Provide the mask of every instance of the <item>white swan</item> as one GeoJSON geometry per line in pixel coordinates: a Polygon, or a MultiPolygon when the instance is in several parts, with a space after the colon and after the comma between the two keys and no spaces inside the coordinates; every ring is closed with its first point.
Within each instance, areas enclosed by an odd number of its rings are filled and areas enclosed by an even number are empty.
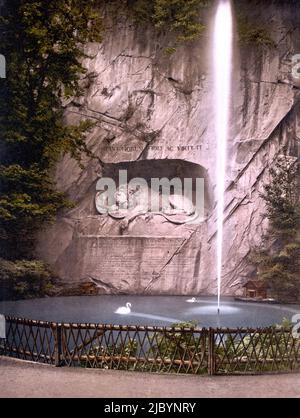
{"type": "Polygon", "coordinates": [[[186,300],[187,303],[196,303],[197,301],[195,297],[194,297],[191,299],[186,300]]]}
{"type": "Polygon", "coordinates": [[[127,315],[131,313],[131,307],[132,307],[131,303],[127,302],[129,303],[126,303],[126,306],[120,307],[115,311],[116,314],[127,315]]]}

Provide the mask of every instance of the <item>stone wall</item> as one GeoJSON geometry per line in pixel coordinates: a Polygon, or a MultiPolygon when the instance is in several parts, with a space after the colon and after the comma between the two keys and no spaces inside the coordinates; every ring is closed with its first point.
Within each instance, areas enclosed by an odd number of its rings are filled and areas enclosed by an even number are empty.
{"type": "MultiPolygon", "coordinates": [[[[88,145],[97,158],[85,160],[85,169],[80,168],[76,162],[66,156],[59,164],[55,174],[59,188],[76,201],[76,207],[58,219],[55,225],[46,231],[41,231],[38,253],[51,264],[56,273],[68,284],[97,279],[100,293],[211,294],[216,293],[215,245],[216,231],[214,198],[216,150],[213,121],[210,33],[212,10],[207,10],[207,30],[198,41],[180,47],[172,57],[165,53],[167,36],[159,36],[150,29],[138,29],[128,20],[122,19],[108,29],[103,43],[87,45],[86,50],[90,58],[85,61],[88,72],[84,80],[85,95],[66,104],[66,122],[73,123],[87,116],[97,123],[88,139],[88,145]],[[151,168],[151,161],[161,161],[167,165],[181,167],[183,162],[193,163],[202,172],[206,183],[206,219],[199,225],[175,225],[158,216],[149,219],[147,215],[136,218],[125,231],[120,228],[120,221],[97,214],[95,206],[96,181],[116,164],[139,162],[146,162],[151,168]]],[[[299,83],[292,76],[292,56],[300,52],[300,2],[258,1],[253,8],[250,1],[240,1],[237,12],[245,14],[250,20],[267,28],[274,40],[274,47],[236,44],[228,173],[226,198],[225,251],[223,294],[238,294],[251,271],[247,258],[252,248],[258,245],[266,227],[262,217],[264,206],[260,196],[263,185],[268,179],[268,169],[284,148],[292,155],[299,155],[300,124],[299,83]]]]}

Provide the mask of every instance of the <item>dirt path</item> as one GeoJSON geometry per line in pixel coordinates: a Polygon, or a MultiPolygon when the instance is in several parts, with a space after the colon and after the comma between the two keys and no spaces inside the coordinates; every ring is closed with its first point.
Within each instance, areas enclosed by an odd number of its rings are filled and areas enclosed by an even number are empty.
{"type": "Polygon", "coordinates": [[[300,397],[300,374],[285,375],[218,377],[178,376],[146,374],[127,372],[63,368],[59,369],[49,366],[30,363],[0,357],[0,397],[101,397],[110,398],[114,397],[125,398],[131,398],[154,397],[158,398],[217,397],[300,397]]]}

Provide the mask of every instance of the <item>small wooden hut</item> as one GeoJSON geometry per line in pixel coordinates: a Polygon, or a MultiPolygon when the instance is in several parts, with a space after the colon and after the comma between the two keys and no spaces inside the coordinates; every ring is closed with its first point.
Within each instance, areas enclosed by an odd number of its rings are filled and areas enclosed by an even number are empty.
{"type": "Polygon", "coordinates": [[[267,299],[268,297],[268,287],[264,282],[255,280],[249,280],[244,286],[244,295],[246,298],[255,299],[267,299]]]}

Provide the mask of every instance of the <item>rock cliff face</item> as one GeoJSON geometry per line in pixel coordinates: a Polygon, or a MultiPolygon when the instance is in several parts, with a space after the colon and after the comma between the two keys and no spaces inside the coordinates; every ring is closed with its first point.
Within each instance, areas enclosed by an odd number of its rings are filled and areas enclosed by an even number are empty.
{"type": "MultiPolygon", "coordinates": [[[[172,57],[165,54],[165,38],[157,36],[151,29],[139,30],[129,21],[122,19],[108,30],[103,43],[85,46],[89,57],[85,62],[88,72],[83,82],[85,96],[67,104],[66,123],[89,117],[97,123],[88,139],[88,145],[97,158],[85,160],[85,169],[66,156],[57,167],[56,176],[59,188],[67,192],[76,202],[76,207],[58,219],[55,225],[41,234],[38,252],[50,264],[61,279],[70,285],[96,280],[100,292],[109,293],[164,294],[212,294],[216,292],[215,244],[216,232],[214,195],[216,152],[212,96],[211,37],[208,29],[199,40],[190,45],[181,46],[172,57]],[[158,215],[145,214],[129,220],[124,228],[124,222],[97,213],[95,205],[96,185],[98,179],[104,176],[116,177],[119,169],[127,169],[130,177],[169,177],[201,177],[205,179],[205,220],[199,224],[175,224],[158,215]]],[[[224,277],[222,287],[223,294],[239,294],[252,271],[247,258],[251,249],[260,243],[266,224],[262,217],[265,207],[259,195],[268,178],[268,169],[279,154],[286,150],[293,156],[299,156],[300,126],[300,80],[292,78],[292,56],[300,52],[300,3],[295,1],[260,1],[254,2],[240,1],[237,12],[246,15],[250,22],[263,25],[271,32],[275,47],[260,47],[256,45],[237,45],[236,50],[232,97],[233,102],[226,200],[224,277]]],[[[206,17],[209,29],[212,13],[210,9],[206,17]]]]}

